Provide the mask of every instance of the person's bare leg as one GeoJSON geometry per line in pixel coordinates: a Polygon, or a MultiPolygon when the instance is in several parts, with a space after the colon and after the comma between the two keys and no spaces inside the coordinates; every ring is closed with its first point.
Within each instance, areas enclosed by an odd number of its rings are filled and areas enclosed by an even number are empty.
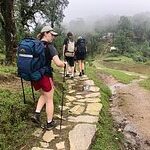
{"type": "Polygon", "coordinates": [[[53,117],[54,110],[53,97],[54,89],[52,88],[50,92],[42,92],[44,93],[44,97],[46,100],[46,107],[47,121],[48,123],[52,121],[53,117]]]}
{"type": "Polygon", "coordinates": [[[42,109],[46,102],[45,97],[44,99],[43,91],[40,91],[41,95],[38,101],[36,109],[36,112],[40,113],[42,109]]]}
{"type": "Polygon", "coordinates": [[[71,69],[71,77],[74,77],[74,66],[72,66],[71,69]]]}

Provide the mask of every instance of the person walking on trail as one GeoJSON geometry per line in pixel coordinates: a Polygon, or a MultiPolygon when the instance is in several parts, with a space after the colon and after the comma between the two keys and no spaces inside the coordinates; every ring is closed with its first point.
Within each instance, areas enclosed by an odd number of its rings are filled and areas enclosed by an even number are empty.
{"type": "Polygon", "coordinates": [[[76,58],[78,62],[79,68],[79,73],[80,71],[79,76],[81,76],[85,74],[84,69],[85,65],[84,67],[85,61],[84,63],[86,56],[87,49],[86,46],[86,42],[84,38],[80,36],[79,36],[76,43],[75,48],[76,46],[76,53],[75,51],[76,55],[76,58]]]}
{"type": "MultiPolygon", "coordinates": [[[[35,90],[40,90],[40,95],[36,108],[35,113],[31,118],[32,121],[37,124],[41,125],[40,118],[40,113],[44,105],[46,105],[47,122],[45,126],[43,126],[47,129],[50,129],[56,126],[56,124],[54,120],[53,119],[54,106],[53,101],[54,87],[53,80],[53,76],[52,71],[48,72],[45,72],[44,76],[39,80],[37,81],[32,81],[31,83],[35,90]]],[[[53,45],[52,43],[55,38],[58,34],[49,26],[44,26],[38,36],[39,39],[44,43],[45,47],[45,51],[46,63],[45,65],[50,67],[51,69],[51,63],[52,59],[54,63],[55,64],[59,67],[65,67],[65,63],[59,59],[57,50],[56,49],[53,45]]]]}
{"type": "Polygon", "coordinates": [[[73,80],[74,76],[74,61],[75,47],[75,42],[73,36],[74,35],[70,32],[67,33],[67,37],[64,41],[63,46],[63,55],[65,59],[67,62],[67,66],[66,71],[67,69],[66,77],[69,77],[69,73],[71,72],[71,76],[70,76],[73,80]]]}

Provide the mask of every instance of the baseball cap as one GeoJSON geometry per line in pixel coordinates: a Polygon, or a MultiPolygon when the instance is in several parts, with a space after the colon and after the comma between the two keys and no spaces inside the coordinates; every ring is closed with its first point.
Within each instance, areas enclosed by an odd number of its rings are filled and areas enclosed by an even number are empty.
{"type": "Polygon", "coordinates": [[[41,29],[41,33],[50,31],[51,34],[55,36],[59,35],[58,34],[58,33],[54,31],[54,29],[50,26],[45,26],[41,29]]]}

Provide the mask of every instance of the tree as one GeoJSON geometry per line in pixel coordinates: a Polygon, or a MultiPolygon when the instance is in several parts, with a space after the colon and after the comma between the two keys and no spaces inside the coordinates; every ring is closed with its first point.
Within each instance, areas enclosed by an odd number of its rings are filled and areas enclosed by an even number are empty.
{"type": "Polygon", "coordinates": [[[38,23],[43,21],[46,22],[50,22],[52,27],[54,27],[54,24],[59,24],[62,20],[64,16],[63,11],[68,4],[68,0],[1,0],[0,3],[0,22],[2,26],[2,28],[4,32],[5,37],[6,53],[6,64],[12,64],[14,60],[16,52],[16,48],[17,44],[16,39],[16,24],[17,26],[17,31],[18,35],[23,35],[24,31],[29,30],[29,27],[37,26],[38,23]],[[41,19],[40,20],[40,21],[37,20],[41,19]]]}
{"type": "Polygon", "coordinates": [[[36,26],[38,23],[40,19],[40,23],[43,19],[44,22],[50,22],[53,28],[55,23],[58,24],[61,22],[64,16],[63,11],[68,4],[69,4],[68,0],[20,0],[20,8],[19,10],[21,19],[21,23],[23,27],[24,28],[28,28],[30,25],[34,23],[36,26]]]}
{"type": "Polygon", "coordinates": [[[130,39],[127,35],[126,32],[122,31],[120,31],[120,33],[119,31],[115,37],[114,43],[115,47],[117,47],[119,49],[118,53],[122,55],[126,53],[127,52],[129,52],[131,47],[131,43],[132,43],[130,39]]]}
{"type": "Polygon", "coordinates": [[[129,31],[133,30],[132,29],[131,23],[129,19],[127,18],[129,17],[121,16],[119,21],[118,22],[118,29],[126,32],[129,31]]]}
{"type": "Polygon", "coordinates": [[[14,4],[14,0],[1,0],[0,5],[0,22],[1,22],[4,33],[5,38],[6,52],[6,58],[5,62],[7,65],[12,64],[13,60],[14,62],[15,54],[14,56],[16,49],[16,29],[15,25],[14,10],[13,8],[14,4]]]}

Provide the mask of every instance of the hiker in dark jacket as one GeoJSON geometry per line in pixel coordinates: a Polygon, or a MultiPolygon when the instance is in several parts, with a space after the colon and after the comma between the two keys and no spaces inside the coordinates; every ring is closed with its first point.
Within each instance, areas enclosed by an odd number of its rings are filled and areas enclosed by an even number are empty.
{"type": "Polygon", "coordinates": [[[76,54],[76,59],[79,65],[79,73],[80,71],[79,76],[80,76],[84,75],[85,71],[84,73],[84,67],[85,67],[84,65],[85,61],[84,63],[86,56],[86,50],[87,52],[86,42],[84,38],[80,36],[79,36],[77,40],[76,45],[75,44],[76,49],[75,56],[76,54]]]}
{"type": "MultiPolygon", "coordinates": [[[[32,84],[35,89],[36,90],[40,90],[41,95],[38,101],[35,112],[34,116],[31,117],[32,121],[38,124],[41,124],[40,119],[40,113],[44,105],[46,106],[47,121],[46,126],[45,124],[46,129],[50,129],[56,125],[56,124],[53,119],[54,106],[53,101],[54,87],[53,80],[52,71],[50,72],[46,72],[45,74],[40,80],[36,81],[32,81],[32,84]]],[[[45,51],[46,61],[46,65],[50,67],[51,67],[51,63],[53,59],[54,64],[55,64],[59,67],[65,67],[65,66],[64,62],[59,59],[57,50],[56,49],[53,45],[52,43],[55,38],[58,34],[49,26],[44,26],[46,27],[43,27],[38,37],[44,44],[46,48],[45,51]]]]}

